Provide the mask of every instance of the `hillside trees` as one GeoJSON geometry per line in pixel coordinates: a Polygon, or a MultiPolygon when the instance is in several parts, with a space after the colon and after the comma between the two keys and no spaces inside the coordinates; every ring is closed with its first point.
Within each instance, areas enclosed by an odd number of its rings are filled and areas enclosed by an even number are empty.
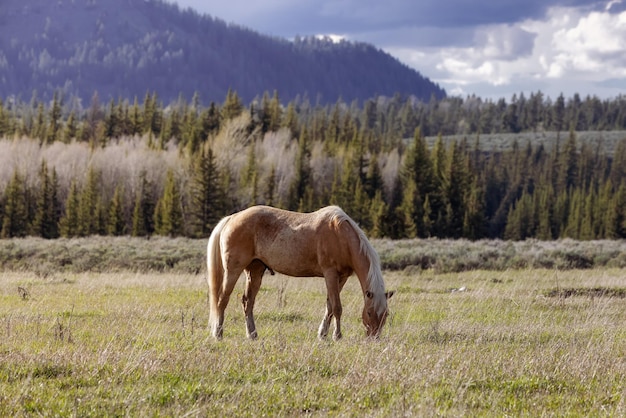
{"type": "MultiPolygon", "coordinates": [[[[155,235],[206,237],[221,217],[256,203],[309,212],[327,204],[340,204],[371,236],[397,238],[421,237],[539,239],[577,238],[626,238],[626,140],[608,142],[600,132],[595,139],[581,140],[576,130],[558,134],[556,142],[513,140],[509,147],[484,146],[479,133],[473,137],[425,137],[424,129],[471,126],[492,131],[517,129],[537,131],[547,124],[564,125],[575,120],[578,126],[607,119],[602,100],[558,98],[554,105],[540,94],[516,97],[512,108],[503,100],[492,106],[475,98],[417,103],[398,97],[368,101],[363,107],[339,102],[327,107],[310,105],[306,99],[281,106],[277,94],[263,96],[247,108],[233,90],[222,103],[203,108],[196,95],[189,104],[182,99],[164,108],[155,93],[147,93],[142,102],[119,100],[102,107],[96,95],[86,112],[67,111],[60,97],[47,105],[39,101],[0,107],[0,123],[5,139],[0,139],[0,213],[2,237],[33,235],[49,238],[100,234],[146,236],[155,235]],[[411,139],[402,138],[412,126],[411,139]]],[[[621,98],[606,105],[619,108],[621,98]]]]}

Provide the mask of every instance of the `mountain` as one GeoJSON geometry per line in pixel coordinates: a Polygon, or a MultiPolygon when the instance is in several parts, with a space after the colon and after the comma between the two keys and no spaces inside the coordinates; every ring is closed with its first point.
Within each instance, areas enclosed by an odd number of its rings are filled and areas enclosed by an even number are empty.
{"type": "Polygon", "coordinates": [[[229,89],[235,90],[246,103],[266,91],[277,90],[283,100],[306,96],[312,101],[333,102],[341,97],[344,101],[363,100],[379,95],[401,94],[427,100],[433,95],[439,98],[446,96],[443,89],[381,50],[364,43],[339,42],[311,37],[298,38],[293,41],[263,35],[239,26],[158,0],[0,0],[0,97],[16,96],[27,101],[35,91],[39,98],[48,99],[56,92],[76,96],[87,102],[97,90],[100,99],[143,97],[148,92],[155,92],[166,104],[182,95],[188,99],[197,91],[203,100],[222,101],[229,89]]]}

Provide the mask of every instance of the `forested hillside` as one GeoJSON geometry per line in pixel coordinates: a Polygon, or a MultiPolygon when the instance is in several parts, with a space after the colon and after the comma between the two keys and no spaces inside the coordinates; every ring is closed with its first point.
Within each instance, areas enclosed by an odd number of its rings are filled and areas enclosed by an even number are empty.
{"type": "Polygon", "coordinates": [[[497,102],[454,98],[417,102],[400,98],[367,100],[363,105],[341,103],[320,107],[301,100],[282,104],[278,93],[264,95],[261,101],[245,105],[235,92],[229,92],[224,101],[203,108],[194,100],[162,105],[155,93],[146,95],[142,102],[122,100],[101,104],[96,95],[86,112],[76,113],[56,99],[49,103],[0,103],[0,213],[2,237],[33,235],[49,238],[104,234],[207,236],[220,217],[254,204],[266,204],[307,212],[328,204],[340,204],[372,237],[449,237],[522,239],[532,237],[548,239],[567,237],[582,239],[626,237],[626,140],[621,131],[625,130],[626,99],[600,100],[595,98],[543,99],[540,93],[497,102]],[[510,143],[484,144],[482,132],[510,132],[512,119],[520,131],[533,134],[534,141],[519,141],[520,136],[507,133],[510,143]],[[458,136],[438,136],[430,145],[423,134],[438,129],[458,136]],[[555,138],[549,145],[540,138],[555,138]],[[588,130],[578,134],[576,127],[588,130]]]}
{"type": "Polygon", "coordinates": [[[50,100],[56,91],[67,97],[74,96],[88,103],[95,91],[103,100],[142,97],[148,91],[155,91],[167,102],[177,99],[181,94],[189,100],[196,91],[204,98],[224,97],[229,89],[235,89],[247,103],[264,91],[279,90],[286,100],[307,95],[311,101],[334,102],[340,97],[347,101],[364,100],[375,95],[393,96],[397,91],[426,100],[432,95],[443,97],[446,93],[432,82],[384,52],[368,44],[345,42],[335,43],[328,39],[300,37],[293,41],[271,37],[189,10],[181,11],[177,6],[158,0],[84,0],[62,1],[38,0],[2,0],[0,8],[0,97],[16,96],[27,101],[35,90],[42,99],[50,100]]]}

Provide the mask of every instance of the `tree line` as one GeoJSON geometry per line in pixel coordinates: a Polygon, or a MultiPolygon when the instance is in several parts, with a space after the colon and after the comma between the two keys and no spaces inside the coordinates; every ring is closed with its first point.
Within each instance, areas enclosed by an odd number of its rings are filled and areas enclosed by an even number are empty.
{"type": "Polygon", "coordinates": [[[31,235],[47,238],[95,235],[158,235],[206,237],[221,217],[254,204],[267,204],[293,210],[311,211],[328,204],[338,204],[373,237],[406,238],[419,237],[541,239],[569,237],[577,239],[626,238],[626,140],[619,141],[611,153],[601,140],[579,141],[578,129],[624,129],[622,115],[626,113],[624,98],[601,101],[597,98],[544,100],[542,93],[516,96],[509,102],[453,98],[420,102],[400,97],[371,99],[362,104],[340,102],[322,107],[298,99],[282,105],[278,93],[266,94],[247,105],[231,90],[222,103],[201,104],[197,94],[190,102],[182,99],[164,106],[155,93],[147,93],[142,101],[114,100],[103,106],[95,94],[88,109],[81,109],[57,96],[48,104],[35,100],[29,103],[0,102],[0,161],[5,168],[0,173],[0,235],[4,238],[31,235]],[[514,140],[507,148],[487,150],[480,141],[483,132],[518,132],[555,129],[558,139],[554,145],[514,140]],[[425,136],[438,126],[439,132],[464,134],[461,139],[449,139],[440,133],[431,146],[425,136]]]}

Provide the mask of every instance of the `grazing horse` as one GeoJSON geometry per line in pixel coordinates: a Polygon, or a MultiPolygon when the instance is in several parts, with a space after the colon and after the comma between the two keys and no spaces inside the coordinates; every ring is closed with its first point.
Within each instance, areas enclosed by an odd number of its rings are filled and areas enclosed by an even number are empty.
{"type": "Polygon", "coordinates": [[[388,314],[387,301],[394,292],[386,293],[380,267],[379,257],[358,225],[337,206],[329,206],[312,213],[298,213],[265,206],[254,206],[223,218],[214,229],[208,242],[207,257],[210,313],[209,326],[214,337],[221,340],[223,332],[224,313],[234,287],[241,273],[245,271],[247,279],[242,301],[248,338],[255,339],[257,335],[253,311],[256,296],[260,288],[263,274],[267,270],[297,277],[324,277],[327,290],[326,311],[318,331],[320,339],[327,336],[331,320],[335,319],[334,339],[341,338],[341,308],[340,293],[349,276],[354,272],[359,279],[364,297],[362,317],[367,336],[378,338],[388,314]]]}

